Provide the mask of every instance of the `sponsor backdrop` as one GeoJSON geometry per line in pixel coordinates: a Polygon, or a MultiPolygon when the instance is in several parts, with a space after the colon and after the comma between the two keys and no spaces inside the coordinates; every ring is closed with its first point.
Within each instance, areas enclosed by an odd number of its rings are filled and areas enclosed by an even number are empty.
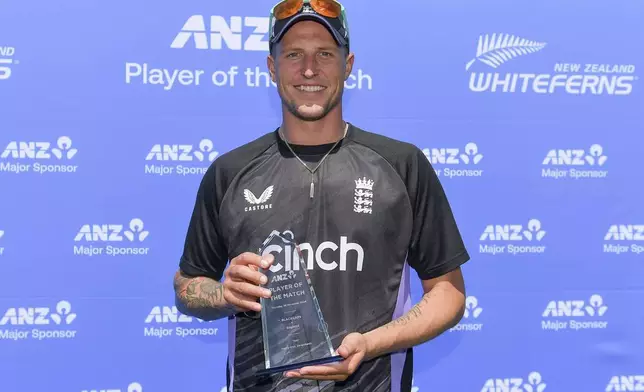
{"type": "MultiPolygon", "coordinates": [[[[643,142],[642,21],[644,2],[538,2],[517,4],[499,0],[483,2],[408,2],[384,4],[347,0],[356,64],[346,86],[346,117],[360,127],[413,143],[424,151],[444,184],[473,260],[463,268],[468,284],[467,312],[459,325],[435,340],[415,349],[414,391],[644,391],[644,335],[641,331],[644,260],[644,221],[641,149],[643,142]]],[[[279,125],[279,100],[266,70],[268,11],[273,1],[237,2],[187,1],[156,5],[126,1],[50,3],[7,0],[0,7],[0,271],[0,362],[3,392],[153,391],[216,392],[224,390],[227,337],[226,321],[203,322],[178,314],[173,305],[172,276],[176,270],[198,183],[209,164],[221,155],[279,125]]],[[[420,297],[420,285],[414,280],[414,301],[420,297]]]]}

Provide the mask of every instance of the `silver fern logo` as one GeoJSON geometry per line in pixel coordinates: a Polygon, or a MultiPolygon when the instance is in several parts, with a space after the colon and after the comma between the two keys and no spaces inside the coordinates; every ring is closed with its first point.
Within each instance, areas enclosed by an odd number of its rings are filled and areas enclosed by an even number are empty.
{"type": "Polygon", "coordinates": [[[546,45],[546,43],[531,40],[508,34],[487,34],[479,37],[477,49],[476,57],[466,64],[466,71],[470,68],[474,62],[479,61],[495,69],[507,61],[520,56],[541,51],[546,45]]]}
{"type": "MultiPolygon", "coordinates": [[[[542,52],[548,45],[544,42],[524,36],[506,33],[480,34],[475,46],[476,52],[465,64],[465,71],[469,73],[469,90],[479,93],[515,93],[589,95],[628,95],[632,93],[634,82],[637,78],[634,64],[587,63],[555,63],[550,70],[526,69],[531,66],[531,60],[515,61],[524,58],[535,58],[535,54],[542,52]]],[[[594,57],[600,48],[593,47],[592,52],[594,57]]],[[[539,56],[539,63],[543,63],[543,56],[539,56]]]]}

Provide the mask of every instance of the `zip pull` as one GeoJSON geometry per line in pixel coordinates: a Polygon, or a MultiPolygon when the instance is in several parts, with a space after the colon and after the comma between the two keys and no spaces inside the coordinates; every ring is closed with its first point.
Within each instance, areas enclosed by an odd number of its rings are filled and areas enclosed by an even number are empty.
{"type": "Polygon", "coordinates": [[[310,198],[313,199],[314,195],[314,186],[313,175],[312,177],[310,187],[310,198]]]}

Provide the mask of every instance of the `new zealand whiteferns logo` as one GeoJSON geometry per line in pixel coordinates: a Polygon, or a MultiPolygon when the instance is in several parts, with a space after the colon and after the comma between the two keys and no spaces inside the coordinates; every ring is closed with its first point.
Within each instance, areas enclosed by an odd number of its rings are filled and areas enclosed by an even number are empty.
{"type": "Polygon", "coordinates": [[[374,181],[365,177],[361,178],[362,179],[355,180],[354,205],[354,212],[361,213],[370,214],[372,213],[373,199],[373,191],[374,181]]]}
{"type": "Polygon", "coordinates": [[[274,191],[274,186],[272,185],[265,189],[259,197],[260,198],[256,197],[254,193],[248,189],[244,189],[243,193],[245,200],[252,206],[246,206],[244,211],[250,211],[268,209],[272,208],[272,204],[266,204],[272,196],[274,191]]]}
{"type": "MultiPolygon", "coordinates": [[[[630,95],[636,78],[634,64],[616,64],[602,59],[596,63],[577,63],[557,62],[549,69],[545,69],[541,66],[533,67],[530,61],[518,61],[518,59],[541,51],[546,47],[546,43],[509,34],[494,34],[479,35],[475,54],[465,65],[465,70],[470,72],[468,88],[473,92],[498,93],[550,94],[591,95],[630,95]],[[509,60],[513,60],[513,65],[506,67],[509,60]],[[484,65],[480,67],[475,66],[480,62],[484,65]]],[[[593,47],[589,50],[594,58],[597,52],[601,52],[601,48],[593,47]]],[[[539,55],[539,63],[543,63],[543,58],[539,55]]]]}
{"type": "Polygon", "coordinates": [[[497,68],[502,64],[516,57],[540,51],[546,46],[546,43],[539,42],[522,38],[507,34],[493,34],[491,35],[487,34],[479,37],[476,55],[477,56],[466,64],[466,71],[470,68],[474,62],[479,61],[493,68],[497,68]]]}

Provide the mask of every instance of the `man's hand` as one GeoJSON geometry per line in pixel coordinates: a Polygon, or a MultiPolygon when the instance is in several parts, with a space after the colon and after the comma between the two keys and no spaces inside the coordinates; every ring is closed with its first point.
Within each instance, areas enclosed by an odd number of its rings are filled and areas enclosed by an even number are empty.
{"type": "Polygon", "coordinates": [[[275,259],[271,254],[263,258],[257,254],[249,253],[244,253],[232,259],[230,264],[224,274],[225,278],[223,283],[224,291],[224,298],[230,305],[234,306],[241,311],[261,311],[261,305],[256,301],[261,297],[270,298],[271,294],[270,291],[259,286],[267,282],[267,278],[263,273],[259,272],[259,268],[268,268],[275,259]]]}
{"type": "Polygon", "coordinates": [[[291,378],[302,378],[316,380],[327,380],[344,381],[355,372],[365,357],[367,349],[367,342],[365,336],[359,333],[351,333],[344,338],[342,343],[337,350],[338,355],[342,356],[344,360],[340,362],[316,366],[309,366],[293,371],[287,371],[285,375],[291,378]]]}

